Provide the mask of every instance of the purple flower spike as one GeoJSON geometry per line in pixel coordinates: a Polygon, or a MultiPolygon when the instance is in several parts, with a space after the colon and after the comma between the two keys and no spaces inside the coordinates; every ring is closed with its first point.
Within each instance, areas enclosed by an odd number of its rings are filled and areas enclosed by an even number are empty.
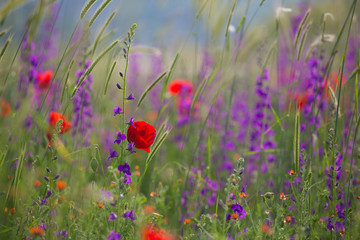
{"type": "Polygon", "coordinates": [[[133,150],[134,144],[134,142],[130,142],[129,141],[127,150],[132,154],[132,153],[136,153],[137,152],[133,150]]]}
{"type": "Polygon", "coordinates": [[[127,100],[134,100],[134,94],[132,92],[127,98],[127,100]]]}
{"type": "Polygon", "coordinates": [[[117,215],[115,213],[111,212],[109,216],[108,222],[109,221],[114,221],[117,217],[117,215]]]}
{"type": "Polygon", "coordinates": [[[114,151],[110,151],[110,155],[109,155],[108,159],[112,158],[117,157],[117,152],[115,149],[114,151]]]}
{"type": "Polygon", "coordinates": [[[130,165],[129,167],[128,163],[125,162],[124,165],[119,165],[118,168],[119,171],[124,173],[128,175],[131,175],[130,169],[130,165]]]}
{"type": "Polygon", "coordinates": [[[121,114],[122,112],[122,108],[119,107],[115,107],[114,110],[114,116],[118,115],[116,114],[121,114]]]}
{"type": "Polygon", "coordinates": [[[110,234],[108,235],[107,240],[117,240],[121,239],[121,234],[117,233],[116,232],[112,230],[110,234]]]}
{"type": "Polygon", "coordinates": [[[117,132],[116,135],[117,133],[117,139],[113,142],[119,144],[126,139],[126,135],[125,134],[121,134],[121,132],[117,132]]]}
{"type": "Polygon", "coordinates": [[[127,219],[131,219],[132,221],[136,220],[136,218],[134,214],[134,210],[132,210],[125,212],[123,215],[123,217],[127,219]]]}
{"type": "Polygon", "coordinates": [[[46,199],[41,199],[40,204],[41,205],[47,204],[46,203],[46,199]]]}

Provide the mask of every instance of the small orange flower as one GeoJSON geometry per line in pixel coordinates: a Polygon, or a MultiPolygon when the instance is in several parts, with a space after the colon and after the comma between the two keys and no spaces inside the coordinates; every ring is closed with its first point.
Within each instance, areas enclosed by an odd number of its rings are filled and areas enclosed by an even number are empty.
{"type": "Polygon", "coordinates": [[[291,216],[287,216],[284,220],[284,223],[286,223],[290,224],[292,220],[291,216]]]}
{"type": "Polygon", "coordinates": [[[154,197],[155,195],[154,191],[153,193],[152,191],[150,194],[151,197],[154,197]]]}
{"type": "Polygon", "coordinates": [[[36,188],[40,187],[41,183],[39,180],[36,180],[34,184],[34,185],[36,188]]]}
{"type": "Polygon", "coordinates": [[[139,170],[139,166],[137,164],[135,167],[135,170],[139,170]]]}
{"type": "Polygon", "coordinates": [[[297,175],[296,174],[296,172],[292,170],[289,172],[290,177],[291,176],[297,175]]]}
{"type": "Polygon", "coordinates": [[[282,192],[280,195],[280,199],[283,200],[287,200],[287,196],[282,192]]]}
{"type": "Polygon", "coordinates": [[[97,206],[99,208],[104,208],[104,207],[102,203],[98,203],[97,206]]]}
{"type": "Polygon", "coordinates": [[[9,103],[5,101],[0,98],[0,117],[7,117],[10,113],[11,110],[10,105],[9,103]]]}
{"type": "Polygon", "coordinates": [[[66,186],[67,185],[66,182],[60,180],[60,181],[57,182],[57,189],[60,191],[62,191],[66,186]]]}
{"type": "Polygon", "coordinates": [[[76,216],[70,216],[70,220],[73,220],[75,217],[76,216]]]}
{"type": "Polygon", "coordinates": [[[243,192],[239,194],[240,198],[247,198],[249,195],[243,192]]]}
{"type": "Polygon", "coordinates": [[[6,208],[3,210],[7,213],[8,212],[8,208],[6,208]]]}
{"type": "Polygon", "coordinates": [[[139,171],[135,171],[135,175],[138,176],[140,176],[140,172],[139,171]]]}
{"type": "Polygon", "coordinates": [[[189,219],[185,219],[184,222],[185,226],[186,225],[191,223],[191,220],[189,219]]]}
{"type": "Polygon", "coordinates": [[[183,181],[180,177],[180,179],[178,179],[178,182],[181,183],[183,181]]]}
{"type": "Polygon", "coordinates": [[[11,208],[10,210],[11,214],[15,214],[16,212],[15,208],[11,208]]]}
{"type": "Polygon", "coordinates": [[[66,197],[62,195],[62,196],[58,198],[58,203],[61,203],[65,201],[66,199],[66,197]]]}
{"type": "Polygon", "coordinates": [[[154,212],[154,208],[150,205],[144,205],[143,208],[144,212],[150,214],[154,212]]]}
{"type": "Polygon", "coordinates": [[[238,214],[233,214],[231,215],[232,219],[236,220],[238,218],[238,214]]]}
{"type": "Polygon", "coordinates": [[[39,226],[34,226],[36,227],[30,227],[30,233],[34,236],[38,236],[42,237],[44,234],[45,233],[43,228],[39,226]]]}
{"type": "Polygon", "coordinates": [[[264,223],[261,227],[261,231],[265,233],[267,235],[271,235],[273,234],[273,230],[269,225],[265,224],[264,223]]]}

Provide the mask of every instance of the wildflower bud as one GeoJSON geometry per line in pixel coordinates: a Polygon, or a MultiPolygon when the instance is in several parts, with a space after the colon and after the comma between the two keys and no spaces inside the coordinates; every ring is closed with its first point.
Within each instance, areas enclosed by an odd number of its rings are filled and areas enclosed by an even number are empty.
{"type": "Polygon", "coordinates": [[[47,191],[45,199],[46,197],[46,199],[49,198],[52,194],[52,190],[51,189],[47,191]]]}
{"type": "MultiPolygon", "coordinates": [[[[117,85],[116,83],[117,88],[121,90],[122,88],[118,82],[117,85]]],[[[122,74],[121,73],[121,75],[122,75],[122,74]]]]}
{"type": "Polygon", "coordinates": [[[125,54],[123,55],[126,60],[127,56],[127,55],[125,54]]]}
{"type": "Polygon", "coordinates": [[[53,160],[57,160],[57,156],[55,156],[54,155],[53,160]]]}
{"type": "Polygon", "coordinates": [[[126,55],[127,52],[125,48],[123,48],[123,51],[126,55]]]}
{"type": "Polygon", "coordinates": [[[51,171],[47,166],[46,170],[49,174],[51,171]]]}
{"type": "Polygon", "coordinates": [[[55,180],[57,180],[59,177],[59,175],[57,174],[54,179],[55,180]]]}
{"type": "Polygon", "coordinates": [[[119,74],[123,79],[123,73],[121,72],[119,72],[119,74]]]}
{"type": "Polygon", "coordinates": [[[47,181],[49,181],[49,178],[45,176],[44,179],[47,181]]]}
{"type": "Polygon", "coordinates": [[[126,41],[125,40],[124,43],[127,47],[128,45],[126,41]]]}

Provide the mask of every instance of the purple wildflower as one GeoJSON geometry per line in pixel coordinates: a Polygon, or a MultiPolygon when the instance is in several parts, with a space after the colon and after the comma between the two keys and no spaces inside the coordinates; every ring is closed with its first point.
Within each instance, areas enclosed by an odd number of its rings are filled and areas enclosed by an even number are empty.
{"type": "Polygon", "coordinates": [[[122,132],[117,132],[116,135],[117,133],[117,137],[115,141],[113,142],[119,144],[126,139],[126,135],[121,133],[122,132]]]}
{"type": "Polygon", "coordinates": [[[129,141],[127,150],[132,154],[132,153],[136,153],[137,152],[133,150],[134,144],[134,142],[130,142],[129,141]]]}
{"type": "Polygon", "coordinates": [[[116,114],[121,114],[122,112],[122,108],[119,107],[115,107],[114,110],[114,116],[118,115],[116,114]]]}
{"type": "Polygon", "coordinates": [[[125,99],[130,100],[134,100],[135,98],[134,99],[134,94],[132,93],[125,99]]]}
{"type": "Polygon", "coordinates": [[[119,165],[118,168],[119,171],[124,173],[128,175],[131,175],[130,169],[130,165],[129,167],[128,163],[125,162],[124,165],[119,165]]]}
{"type": "Polygon", "coordinates": [[[108,222],[109,221],[114,221],[117,217],[117,215],[115,213],[111,212],[109,216],[108,222]]]}
{"type": "Polygon", "coordinates": [[[238,218],[239,220],[246,217],[247,213],[246,212],[241,205],[237,202],[237,203],[232,205],[231,208],[234,212],[236,214],[238,214],[238,218]]]}
{"type": "Polygon", "coordinates": [[[52,190],[51,189],[47,191],[45,199],[46,197],[46,199],[49,198],[52,194],[52,190]]]}
{"type": "Polygon", "coordinates": [[[116,233],[113,229],[109,235],[108,234],[107,240],[117,240],[121,239],[121,234],[117,233],[116,233]]]}
{"type": "Polygon", "coordinates": [[[117,155],[117,151],[115,150],[112,151],[111,149],[110,154],[110,156],[109,154],[108,161],[111,157],[112,158],[119,156],[117,155]]]}
{"type": "Polygon", "coordinates": [[[127,219],[131,219],[132,221],[136,220],[136,218],[134,214],[134,210],[130,210],[126,212],[123,214],[123,217],[127,219]]]}

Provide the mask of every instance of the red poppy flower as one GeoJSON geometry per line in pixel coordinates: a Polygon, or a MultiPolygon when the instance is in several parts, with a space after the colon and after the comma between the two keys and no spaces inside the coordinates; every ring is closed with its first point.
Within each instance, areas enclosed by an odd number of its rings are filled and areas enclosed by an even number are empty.
{"type": "Polygon", "coordinates": [[[0,98],[0,117],[7,117],[10,113],[11,109],[9,103],[5,101],[0,98]]]}
{"type": "Polygon", "coordinates": [[[177,79],[173,81],[168,85],[168,92],[172,95],[174,96],[179,94],[180,93],[190,94],[192,93],[192,89],[193,87],[192,83],[186,80],[182,79],[177,79]]]}
{"type": "Polygon", "coordinates": [[[52,128],[56,128],[56,123],[60,120],[58,119],[62,119],[63,122],[61,126],[60,133],[61,134],[65,132],[65,133],[70,131],[71,125],[71,123],[68,123],[66,119],[62,114],[55,112],[50,112],[50,117],[49,121],[52,128]]]}
{"type": "Polygon", "coordinates": [[[164,229],[160,229],[160,230],[155,226],[148,226],[144,228],[142,232],[142,239],[145,240],[175,240],[175,239],[171,234],[167,233],[164,229]]]}
{"type": "Polygon", "coordinates": [[[140,150],[143,150],[147,152],[150,152],[150,148],[149,148],[152,144],[154,140],[156,135],[156,131],[154,127],[151,125],[143,121],[137,121],[132,124],[134,125],[130,125],[127,132],[127,136],[128,142],[133,142],[135,147],[140,150]]]}
{"type": "Polygon", "coordinates": [[[53,76],[53,72],[51,70],[47,70],[49,71],[46,71],[42,73],[38,73],[37,77],[38,83],[38,87],[43,90],[48,88],[50,81],[51,80],[53,76]]]}
{"type": "MultiPolygon", "coordinates": [[[[328,88],[329,85],[334,92],[335,92],[336,87],[339,87],[340,81],[340,74],[339,76],[337,72],[331,72],[329,75],[329,79],[325,76],[322,83],[323,91],[325,92],[324,97],[326,97],[331,100],[331,96],[330,91],[328,88]]],[[[343,75],[342,83],[342,87],[344,87],[344,85],[347,81],[347,79],[345,75],[343,75]]]]}

